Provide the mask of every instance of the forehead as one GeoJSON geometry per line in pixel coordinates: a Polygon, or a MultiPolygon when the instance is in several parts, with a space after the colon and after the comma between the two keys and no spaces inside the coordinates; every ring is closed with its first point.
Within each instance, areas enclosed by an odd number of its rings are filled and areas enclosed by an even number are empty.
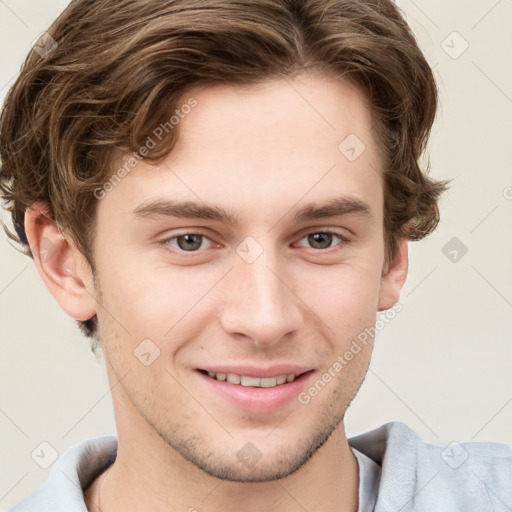
{"type": "MultiPolygon", "coordinates": [[[[356,86],[345,79],[336,79],[327,75],[311,72],[301,74],[294,78],[281,78],[250,85],[235,85],[231,84],[197,87],[189,91],[181,103],[192,97],[197,101],[197,106],[179,122],[179,130],[182,147],[207,136],[208,146],[229,147],[229,154],[236,157],[238,151],[254,150],[257,143],[265,144],[254,157],[265,159],[265,152],[274,158],[281,153],[312,152],[326,151],[337,156],[341,149],[339,145],[348,135],[352,135],[351,140],[356,143],[358,153],[366,146],[374,146],[373,123],[370,106],[364,93],[356,86]],[[211,130],[213,123],[216,129],[211,130]]],[[[346,153],[348,161],[353,161],[354,154],[346,153]]],[[[380,147],[370,147],[371,151],[379,153],[380,147]]]]}
{"type": "Polygon", "coordinates": [[[108,201],[116,201],[123,212],[134,211],[142,202],[167,197],[184,201],[215,203],[227,210],[242,212],[241,205],[248,215],[273,214],[280,204],[284,211],[334,197],[346,196],[369,204],[377,218],[382,206],[381,149],[376,144],[372,128],[372,116],[363,93],[350,83],[320,75],[307,74],[293,79],[277,79],[250,86],[221,85],[197,87],[188,91],[181,104],[195,104],[193,108],[183,109],[174,128],[178,130],[178,139],[172,151],[162,163],[156,166],[139,163],[108,196],[108,201]]]}

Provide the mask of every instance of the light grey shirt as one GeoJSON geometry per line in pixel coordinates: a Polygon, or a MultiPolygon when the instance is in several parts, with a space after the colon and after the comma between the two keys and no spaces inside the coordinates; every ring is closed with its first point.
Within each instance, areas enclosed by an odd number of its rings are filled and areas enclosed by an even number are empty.
{"type": "MultiPolygon", "coordinates": [[[[422,442],[409,427],[399,422],[393,422],[348,440],[358,461],[360,479],[358,512],[512,512],[512,445],[501,443],[453,443],[445,447],[422,442]]],[[[57,461],[43,485],[9,512],[87,512],[82,491],[115,460],[117,441],[116,436],[105,436],[84,441],[69,448],[57,461]]]]}
{"type": "Polygon", "coordinates": [[[356,457],[359,469],[359,501],[358,512],[373,512],[375,508],[376,503],[381,472],[381,468],[378,464],[361,452],[353,448],[352,450],[356,457]]]}

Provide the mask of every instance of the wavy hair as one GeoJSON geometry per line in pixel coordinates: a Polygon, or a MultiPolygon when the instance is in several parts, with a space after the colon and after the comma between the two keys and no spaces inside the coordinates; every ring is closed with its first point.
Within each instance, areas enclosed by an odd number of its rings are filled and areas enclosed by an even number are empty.
{"type": "MultiPolygon", "coordinates": [[[[392,258],[401,237],[417,241],[433,231],[439,220],[437,201],[447,183],[432,180],[419,164],[436,115],[438,96],[434,75],[399,9],[389,0],[73,0],[46,32],[46,54],[32,48],[7,96],[0,117],[0,190],[14,227],[13,233],[3,224],[8,236],[20,244],[23,252],[32,257],[24,228],[24,211],[38,200],[46,203],[50,216],[71,236],[94,270],[93,247],[98,187],[102,188],[113,172],[113,160],[118,148],[138,152],[155,127],[166,123],[190,88],[199,85],[233,84],[252,85],[273,78],[287,78],[306,70],[316,70],[350,81],[363,91],[373,114],[374,129],[384,153],[384,224],[386,259],[392,258]]],[[[144,156],[149,163],[161,161],[173,148],[179,127],[165,132],[161,141],[144,156]]],[[[95,317],[78,325],[86,336],[95,337],[95,317]]]]}

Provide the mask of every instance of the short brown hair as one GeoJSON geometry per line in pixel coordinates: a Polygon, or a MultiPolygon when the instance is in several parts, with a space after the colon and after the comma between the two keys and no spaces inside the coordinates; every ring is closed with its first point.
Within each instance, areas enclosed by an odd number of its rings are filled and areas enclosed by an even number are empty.
{"type": "MultiPolygon", "coordinates": [[[[375,131],[384,153],[385,206],[384,223],[387,260],[395,253],[400,236],[415,241],[432,232],[439,220],[437,201],[446,183],[433,181],[418,166],[435,118],[438,97],[434,76],[408,25],[392,0],[73,0],[48,30],[51,47],[46,56],[32,49],[7,97],[0,118],[0,189],[14,225],[14,234],[3,224],[8,236],[21,244],[23,252],[32,257],[24,229],[24,213],[37,200],[46,203],[53,219],[69,233],[94,270],[93,241],[98,189],[112,176],[115,147],[138,152],[156,127],[166,123],[188,90],[197,85],[233,84],[250,85],[272,78],[292,77],[304,70],[317,70],[357,85],[365,94],[372,111],[375,131]]],[[[158,162],[172,150],[178,130],[167,129],[160,143],[146,155],[147,162],[158,162]]],[[[95,336],[95,318],[78,324],[85,336],[95,336]]]]}

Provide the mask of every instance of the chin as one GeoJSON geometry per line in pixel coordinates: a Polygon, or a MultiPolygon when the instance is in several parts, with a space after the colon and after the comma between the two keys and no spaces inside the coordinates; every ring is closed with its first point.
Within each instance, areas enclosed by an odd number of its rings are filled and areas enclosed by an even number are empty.
{"type": "Polygon", "coordinates": [[[176,443],[171,439],[165,439],[168,445],[176,451],[186,460],[198,469],[219,480],[242,483],[269,482],[284,478],[296,472],[313,457],[318,450],[324,445],[342,419],[341,418],[305,439],[297,441],[296,446],[281,446],[274,452],[265,452],[252,443],[247,441],[241,448],[232,450],[221,447],[217,449],[210,449],[204,446],[204,440],[196,436],[180,443],[176,443]]]}

